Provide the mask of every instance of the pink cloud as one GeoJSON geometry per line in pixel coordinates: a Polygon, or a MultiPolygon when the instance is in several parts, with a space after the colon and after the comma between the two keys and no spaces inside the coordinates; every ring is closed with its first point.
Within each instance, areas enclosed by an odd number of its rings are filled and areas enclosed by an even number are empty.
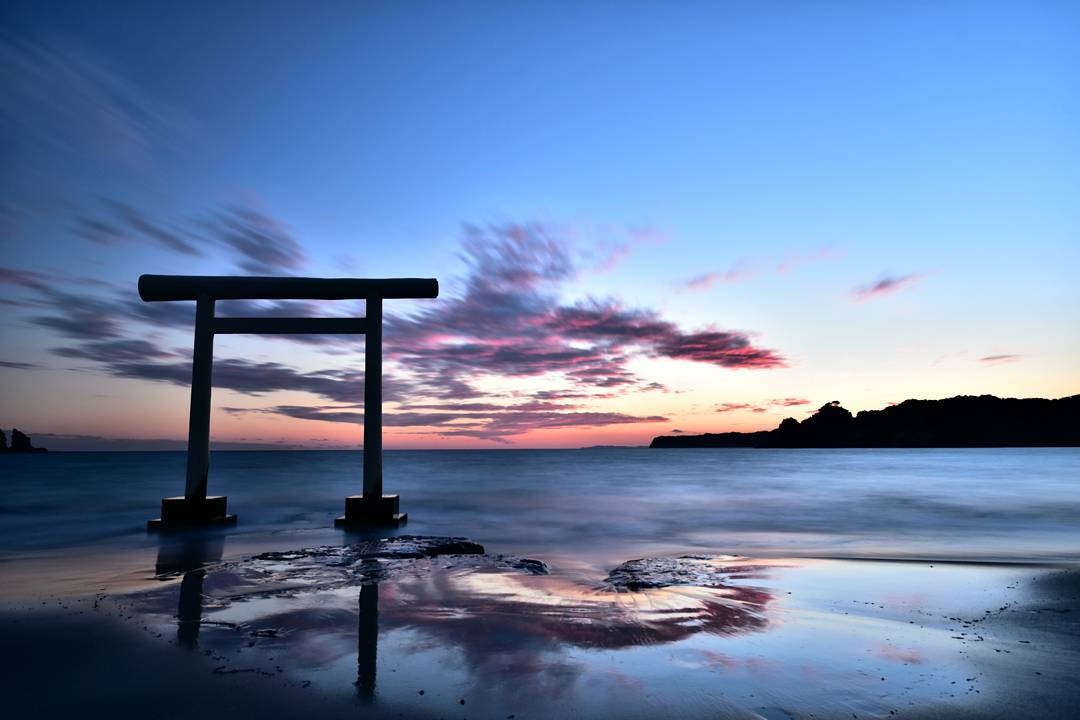
{"type": "Polygon", "coordinates": [[[769,369],[786,367],[786,363],[782,356],[774,351],[753,346],[747,336],[739,332],[710,329],[705,331],[687,334],[679,333],[674,334],[656,346],[656,355],[717,365],[735,369],[769,369]]]}
{"type": "Polygon", "coordinates": [[[559,373],[580,388],[619,388],[625,393],[650,387],[627,368],[634,357],[663,357],[708,363],[731,368],[782,368],[784,360],[776,351],[755,346],[744,332],[710,329],[687,333],[652,310],[626,307],[612,299],[592,299],[566,306],[557,300],[559,285],[577,274],[569,247],[543,225],[509,225],[469,229],[464,256],[469,269],[461,295],[443,298],[415,316],[388,318],[387,353],[419,376],[422,385],[435,394],[452,380],[460,387],[483,375],[525,377],[559,373]]]}

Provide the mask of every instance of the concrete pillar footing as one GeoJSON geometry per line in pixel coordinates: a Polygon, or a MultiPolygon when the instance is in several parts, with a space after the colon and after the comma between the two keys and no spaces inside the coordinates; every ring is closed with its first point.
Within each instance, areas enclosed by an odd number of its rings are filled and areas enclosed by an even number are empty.
{"type": "Polygon", "coordinates": [[[345,514],[335,520],[335,527],[363,527],[386,526],[397,527],[407,522],[407,513],[399,513],[399,495],[387,495],[368,497],[361,495],[347,497],[345,514]]]}
{"type": "Polygon", "coordinates": [[[226,513],[227,503],[227,496],[209,496],[204,499],[189,499],[182,496],[176,497],[162,498],[161,517],[147,521],[147,530],[161,530],[173,528],[183,528],[228,525],[236,525],[237,515],[226,513]]]}

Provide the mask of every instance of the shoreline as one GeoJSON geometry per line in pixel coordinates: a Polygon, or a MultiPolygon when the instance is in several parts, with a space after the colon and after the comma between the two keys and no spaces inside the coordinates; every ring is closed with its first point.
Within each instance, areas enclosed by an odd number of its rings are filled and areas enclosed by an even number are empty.
{"type": "Polygon", "coordinates": [[[610,709],[625,717],[803,718],[824,716],[1002,718],[1061,716],[1080,698],[1080,652],[1073,641],[1080,625],[1080,567],[1075,565],[892,559],[717,558],[725,573],[717,586],[683,585],[611,592],[578,571],[534,575],[457,556],[405,568],[377,582],[377,689],[369,699],[358,698],[356,672],[364,673],[364,580],[341,582],[339,565],[290,551],[258,558],[214,560],[161,576],[144,567],[139,584],[102,585],[94,595],[36,597],[5,603],[0,619],[5,648],[25,661],[9,673],[15,707],[61,716],[91,705],[141,709],[176,694],[220,698],[211,709],[200,703],[170,707],[165,717],[234,717],[238,711],[354,717],[359,702],[372,717],[549,717],[552,712],[575,717],[603,717],[610,709]],[[191,601],[191,578],[197,578],[201,632],[185,646],[183,614],[191,601]],[[66,700],[47,692],[58,677],[78,677],[66,700]],[[129,683],[150,689],[131,694],[129,683]]]}

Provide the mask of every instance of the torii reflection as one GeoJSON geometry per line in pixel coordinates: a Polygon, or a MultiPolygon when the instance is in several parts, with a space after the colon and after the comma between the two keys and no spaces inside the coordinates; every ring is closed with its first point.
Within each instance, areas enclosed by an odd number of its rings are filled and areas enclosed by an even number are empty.
{"type": "Polygon", "coordinates": [[[358,649],[358,669],[356,685],[359,698],[365,702],[372,702],[375,697],[376,677],[377,671],[378,617],[379,585],[375,583],[361,586],[359,594],[358,649]]]}
{"type": "Polygon", "coordinates": [[[182,647],[193,648],[197,647],[203,612],[203,590],[206,573],[206,565],[220,561],[223,555],[225,536],[221,534],[184,534],[161,535],[155,570],[157,577],[182,574],[181,579],[177,617],[178,622],[177,635],[178,644],[182,647]]]}

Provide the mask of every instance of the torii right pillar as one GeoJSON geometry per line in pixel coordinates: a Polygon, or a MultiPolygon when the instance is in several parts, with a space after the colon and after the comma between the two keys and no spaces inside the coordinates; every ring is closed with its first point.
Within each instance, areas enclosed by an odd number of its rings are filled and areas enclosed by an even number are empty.
{"type": "Polygon", "coordinates": [[[382,400],[382,297],[367,297],[366,302],[367,329],[365,335],[364,420],[363,477],[363,494],[346,497],[345,514],[335,519],[335,526],[342,527],[399,526],[407,522],[407,514],[399,511],[399,495],[383,495],[382,400]]]}

